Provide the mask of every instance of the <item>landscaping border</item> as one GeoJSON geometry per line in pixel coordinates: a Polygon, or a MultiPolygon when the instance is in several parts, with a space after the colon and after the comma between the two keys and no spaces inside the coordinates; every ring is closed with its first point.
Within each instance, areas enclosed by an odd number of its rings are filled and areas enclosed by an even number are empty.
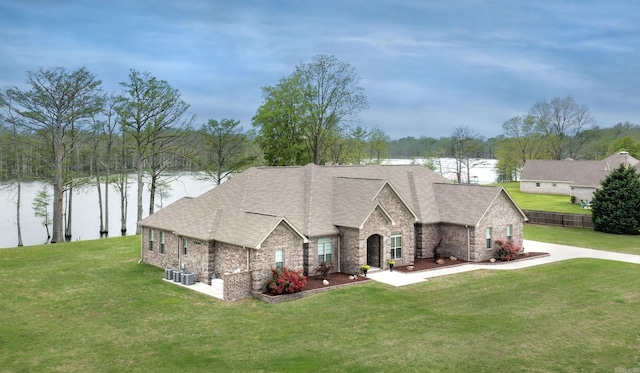
{"type": "Polygon", "coordinates": [[[338,285],[331,285],[326,287],[309,290],[303,290],[299,292],[290,294],[272,295],[267,294],[260,292],[254,292],[253,296],[265,302],[273,304],[300,299],[309,296],[325,292],[331,290],[363,284],[368,283],[372,281],[371,279],[363,280],[351,283],[347,283],[338,285]]]}

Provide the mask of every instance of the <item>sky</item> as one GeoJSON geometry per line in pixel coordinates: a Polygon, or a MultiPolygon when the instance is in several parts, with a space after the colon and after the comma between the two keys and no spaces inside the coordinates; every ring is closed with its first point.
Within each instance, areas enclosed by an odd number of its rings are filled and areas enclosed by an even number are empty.
{"type": "Polygon", "coordinates": [[[332,55],[354,67],[370,106],[359,114],[359,124],[369,129],[378,127],[393,139],[408,137],[449,137],[455,127],[463,124],[485,139],[502,135],[502,123],[515,116],[526,114],[535,103],[571,95],[577,103],[587,105],[599,126],[608,128],[620,122],[640,123],[640,2],[624,0],[581,1],[544,0],[530,1],[500,0],[421,1],[399,0],[281,0],[277,1],[193,0],[104,0],[0,0],[0,86],[26,87],[26,72],[60,66],[73,70],[84,66],[101,80],[105,91],[119,93],[131,69],[148,73],[178,89],[200,126],[210,119],[234,118],[246,129],[251,129],[251,119],[263,102],[262,87],[271,86],[317,55],[332,55]]]}

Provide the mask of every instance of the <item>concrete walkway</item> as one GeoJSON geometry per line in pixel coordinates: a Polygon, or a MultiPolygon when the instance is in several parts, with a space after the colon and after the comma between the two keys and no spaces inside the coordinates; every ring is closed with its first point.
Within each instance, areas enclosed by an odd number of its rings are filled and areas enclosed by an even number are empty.
{"type": "Polygon", "coordinates": [[[386,271],[369,272],[368,277],[374,280],[393,286],[402,286],[427,281],[428,278],[448,275],[481,269],[498,270],[507,270],[518,269],[570,259],[579,258],[590,258],[619,261],[640,264],[640,255],[636,255],[589,249],[541,242],[536,241],[524,240],[523,246],[526,252],[544,252],[549,253],[549,256],[522,260],[511,262],[502,262],[494,264],[467,264],[456,266],[451,266],[440,269],[408,273],[395,271],[394,272],[386,271]]]}

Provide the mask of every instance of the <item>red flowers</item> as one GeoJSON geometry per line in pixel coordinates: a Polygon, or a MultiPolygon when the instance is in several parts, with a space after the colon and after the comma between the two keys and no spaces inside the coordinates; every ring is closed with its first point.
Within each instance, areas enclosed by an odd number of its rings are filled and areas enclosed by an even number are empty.
{"type": "Polygon", "coordinates": [[[280,270],[273,268],[271,270],[272,274],[270,279],[266,282],[267,292],[274,295],[293,293],[299,292],[306,287],[307,279],[302,270],[297,271],[284,268],[280,270]]]}
{"type": "Polygon", "coordinates": [[[509,261],[515,259],[516,255],[522,251],[522,247],[516,245],[511,241],[504,241],[499,239],[494,241],[498,247],[497,253],[498,259],[505,261],[509,261]]]}

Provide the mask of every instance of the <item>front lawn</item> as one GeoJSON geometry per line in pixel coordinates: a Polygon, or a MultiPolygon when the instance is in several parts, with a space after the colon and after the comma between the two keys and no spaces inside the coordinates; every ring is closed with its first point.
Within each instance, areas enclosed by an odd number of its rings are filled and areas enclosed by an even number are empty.
{"type": "Polygon", "coordinates": [[[396,288],[373,282],[274,305],[251,299],[228,303],[161,281],[164,270],[139,263],[139,237],[133,236],[14,249],[0,250],[0,366],[2,371],[163,372],[193,371],[248,372],[264,371],[365,372],[383,371],[400,372],[610,371],[639,368],[640,360],[640,328],[636,320],[640,310],[640,278],[637,265],[588,259],[574,260],[515,271],[478,271],[433,279],[420,284],[396,288]]]}

